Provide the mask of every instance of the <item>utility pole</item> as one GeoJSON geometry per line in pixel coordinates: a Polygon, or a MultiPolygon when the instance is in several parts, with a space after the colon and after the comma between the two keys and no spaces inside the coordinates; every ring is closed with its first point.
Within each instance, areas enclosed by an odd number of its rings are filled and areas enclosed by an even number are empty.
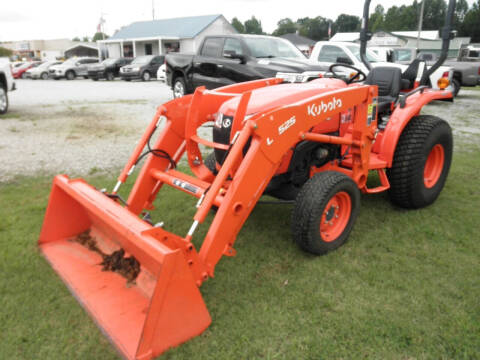
{"type": "Polygon", "coordinates": [[[420,47],[420,40],[422,28],[423,20],[424,6],[425,0],[422,0],[421,5],[419,20],[418,27],[417,44],[416,49],[417,47],[417,55],[420,47]]]}
{"type": "Polygon", "coordinates": [[[152,20],[155,20],[155,13],[154,4],[154,0],[152,0],[152,20]]]}

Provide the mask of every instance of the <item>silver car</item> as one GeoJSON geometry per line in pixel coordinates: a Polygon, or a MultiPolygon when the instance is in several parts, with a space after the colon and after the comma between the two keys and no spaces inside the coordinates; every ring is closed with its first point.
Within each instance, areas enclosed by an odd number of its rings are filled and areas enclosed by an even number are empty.
{"type": "Polygon", "coordinates": [[[49,68],[49,77],[57,80],[62,78],[66,78],[68,80],[72,80],[79,76],[83,76],[84,78],[88,78],[88,65],[91,64],[98,63],[98,58],[88,57],[78,57],[74,58],[70,58],[63,63],[59,65],[54,65],[49,68]]]}
{"type": "Polygon", "coordinates": [[[26,71],[27,74],[27,78],[36,79],[40,79],[47,80],[49,76],[49,69],[51,66],[58,65],[62,64],[62,61],[58,61],[54,60],[56,61],[49,61],[45,62],[38,66],[30,69],[26,71]]]}

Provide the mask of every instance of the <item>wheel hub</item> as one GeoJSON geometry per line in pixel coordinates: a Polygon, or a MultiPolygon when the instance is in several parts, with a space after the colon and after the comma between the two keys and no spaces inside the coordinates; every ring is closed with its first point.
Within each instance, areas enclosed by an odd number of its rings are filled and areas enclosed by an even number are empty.
{"type": "Polygon", "coordinates": [[[442,173],[444,165],[445,159],[445,154],[443,146],[440,144],[436,144],[431,150],[427,158],[424,169],[424,184],[426,188],[431,188],[435,186],[439,179],[442,173]]]}
{"type": "Polygon", "coordinates": [[[320,234],[323,240],[327,242],[335,241],[344,231],[349,221],[352,207],[352,202],[350,196],[347,192],[343,191],[335,194],[329,201],[323,212],[320,224],[320,234]]]}

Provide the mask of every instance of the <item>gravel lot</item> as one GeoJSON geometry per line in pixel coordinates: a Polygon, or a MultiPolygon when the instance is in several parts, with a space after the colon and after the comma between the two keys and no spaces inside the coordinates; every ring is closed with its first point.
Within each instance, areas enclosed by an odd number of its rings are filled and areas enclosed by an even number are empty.
{"type": "Polygon", "coordinates": [[[49,174],[64,173],[75,176],[102,171],[116,170],[125,163],[139,138],[155,113],[156,107],[172,98],[171,90],[164,84],[156,81],[146,82],[103,81],[79,80],[72,81],[58,80],[18,80],[18,89],[10,94],[10,111],[0,119],[0,181],[7,181],[17,175],[49,174]]]}
{"type": "MultiPolygon", "coordinates": [[[[59,173],[66,173],[72,176],[81,176],[98,172],[110,172],[115,177],[128,158],[136,143],[154,115],[157,106],[172,98],[171,90],[164,84],[156,81],[146,82],[102,81],[94,82],[90,80],[61,81],[17,80],[18,90],[10,93],[10,110],[8,114],[0,118],[0,182],[8,181],[18,175],[47,175],[59,173]]],[[[475,90],[462,89],[454,104],[447,102],[437,102],[425,108],[423,112],[440,116],[449,121],[454,130],[457,148],[465,145],[478,143],[480,138],[480,87],[475,90]]]]}

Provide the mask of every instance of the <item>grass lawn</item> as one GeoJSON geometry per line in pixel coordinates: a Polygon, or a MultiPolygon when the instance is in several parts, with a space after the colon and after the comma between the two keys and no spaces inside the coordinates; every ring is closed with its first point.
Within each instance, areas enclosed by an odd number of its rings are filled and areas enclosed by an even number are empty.
{"type": "MultiPolygon", "coordinates": [[[[446,187],[435,204],[419,211],[406,211],[393,207],[385,194],[363,196],[361,212],[348,243],[337,251],[321,258],[305,254],[292,242],[289,227],[291,205],[258,204],[238,237],[235,247],[239,254],[234,258],[223,258],[216,269],[216,277],[206,282],[201,290],[214,322],[202,335],[163,355],[167,359],[321,359],[346,358],[405,359],[480,359],[480,192],[478,176],[480,167],[480,149],[475,146],[468,151],[456,152],[446,187]]],[[[36,246],[50,189],[50,178],[19,178],[12,182],[0,185],[0,285],[1,299],[0,322],[0,347],[2,356],[14,359],[115,359],[118,355],[39,253],[36,246]]],[[[194,209],[194,200],[176,190],[164,189],[154,218],[165,220],[168,229],[177,229],[178,234],[184,234],[190,225],[194,209]],[[168,204],[178,204],[176,209],[167,208],[168,204]]],[[[93,185],[111,188],[115,178],[94,176],[87,179],[93,185]]],[[[196,236],[205,234],[207,226],[202,226],[196,236]]]]}

